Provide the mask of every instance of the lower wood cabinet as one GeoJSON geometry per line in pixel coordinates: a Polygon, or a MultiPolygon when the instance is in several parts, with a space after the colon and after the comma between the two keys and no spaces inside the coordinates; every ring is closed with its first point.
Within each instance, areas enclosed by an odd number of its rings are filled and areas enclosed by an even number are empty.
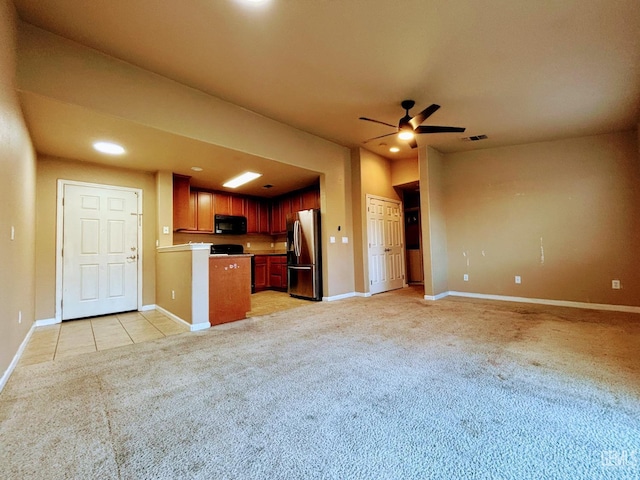
{"type": "Polygon", "coordinates": [[[286,290],[287,288],[287,272],[286,255],[268,256],[269,268],[269,284],[271,289],[286,290]]]}
{"type": "Polygon", "coordinates": [[[254,285],[255,291],[260,291],[264,290],[268,288],[268,278],[267,271],[268,273],[267,255],[256,255],[254,258],[254,285]]]}
{"type": "Polygon", "coordinates": [[[287,272],[286,255],[255,255],[254,260],[254,283],[255,291],[270,289],[287,291],[287,272]]]}

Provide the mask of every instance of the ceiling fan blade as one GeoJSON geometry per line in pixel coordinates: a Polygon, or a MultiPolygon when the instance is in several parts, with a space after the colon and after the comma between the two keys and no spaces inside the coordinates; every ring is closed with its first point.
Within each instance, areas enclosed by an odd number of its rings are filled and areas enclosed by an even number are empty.
{"type": "Polygon", "coordinates": [[[363,120],[372,122],[384,125],[397,129],[397,125],[393,125],[388,123],[364,117],[359,117],[360,120],[363,120]]]}
{"type": "Polygon", "coordinates": [[[375,137],[369,139],[364,141],[363,143],[366,143],[370,141],[385,137],[392,135],[396,135],[397,133],[398,132],[394,132],[392,133],[391,133],[375,137]]]}
{"type": "Polygon", "coordinates": [[[415,138],[413,138],[408,142],[411,148],[414,149],[418,147],[417,142],[415,138]]]}
{"type": "Polygon", "coordinates": [[[413,117],[409,122],[414,130],[420,125],[429,117],[438,110],[440,106],[436,104],[432,104],[421,112],[413,117]]]}
{"type": "Polygon", "coordinates": [[[438,126],[420,126],[415,129],[415,133],[421,133],[419,134],[428,133],[449,133],[464,132],[466,128],[462,127],[438,126]]]}

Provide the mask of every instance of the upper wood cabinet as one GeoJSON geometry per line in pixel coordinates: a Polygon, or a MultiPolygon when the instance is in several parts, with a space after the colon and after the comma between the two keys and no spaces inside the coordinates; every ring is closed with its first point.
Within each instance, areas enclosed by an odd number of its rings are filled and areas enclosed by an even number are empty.
{"type": "Polygon", "coordinates": [[[320,193],[318,187],[296,191],[272,200],[271,221],[271,234],[273,235],[286,233],[286,220],[287,216],[297,211],[315,208],[320,208],[320,193]]]}
{"type": "Polygon", "coordinates": [[[259,233],[270,234],[269,207],[267,201],[261,199],[248,197],[250,198],[245,199],[245,215],[247,218],[247,233],[259,233]]]}
{"type": "Polygon", "coordinates": [[[207,232],[212,233],[214,229],[213,220],[213,195],[211,192],[203,191],[193,191],[191,193],[190,200],[192,220],[191,221],[193,230],[200,232],[207,232]]]}
{"type": "Polygon", "coordinates": [[[228,194],[223,192],[214,192],[214,213],[222,215],[231,215],[246,216],[247,207],[246,206],[247,199],[241,196],[228,194]]]}
{"type": "Polygon", "coordinates": [[[191,218],[190,191],[190,178],[191,177],[173,174],[173,229],[176,230],[189,229],[193,227],[191,218]]]}
{"type": "Polygon", "coordinates": [[[320,193],[318,188],[311,189],[305,190],[301,192],[301,206],[300,210],[315,209],[320,209],[320,193]]]}

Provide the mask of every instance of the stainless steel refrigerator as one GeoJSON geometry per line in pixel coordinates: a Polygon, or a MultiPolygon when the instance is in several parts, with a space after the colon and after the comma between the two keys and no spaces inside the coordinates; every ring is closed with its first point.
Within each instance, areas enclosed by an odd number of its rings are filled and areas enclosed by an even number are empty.
{"type": "Polygon", "coordinates": [[[313,300],[322,300],[321,261],[320,228],[320,211],[316,209],[299,211],[287,216],[287,254],[288,292],[291,296],[313,300]]]}

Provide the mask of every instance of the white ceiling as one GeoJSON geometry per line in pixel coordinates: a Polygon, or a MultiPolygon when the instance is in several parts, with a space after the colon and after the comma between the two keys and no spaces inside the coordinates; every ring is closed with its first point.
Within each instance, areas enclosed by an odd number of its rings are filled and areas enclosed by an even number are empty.
{"type": "MultiPolygon", "coordinates": [[[[394,131],[388,127],[358,120],[361,115],[396,125],[403,113],[399,103],[404,99],[415,99],[414,115],[433,102],[443,106],[424,124],[463,126],[466,134],[422,134],[418,142],[446,152],[524,143],[635,128],[640,118],[640,7],[637,0],[564,0],[560,1],[496,0],[479,3],[475,0],[367,0],[271,0],[257,6],[240,0],[193,0],[189,2],[159,2],[155,0],[13,0],[21,18],[27,22],[271,118],[348,147],[362,146],[389,158],[413,158],[417,153],[394,136],[364,144],[366,139],[394,131]],[[486,134],[490,139],[480,142],[464,142],[462,136],[486,134]],[[387,151],[395,143],[402,147],[398,155],[387,151]]],[[[41,131],[39,99],[22,95],[30,129],[41,131]]],[[[77,158],[82,152],[65,152],[64,132],[59,132],[55,155],[77,158]]],[[[39,134],[33,140],[40,151],[55,148],[39,134]]],[[[66,115],[76,115],[70,107],[66,115]]]]}

